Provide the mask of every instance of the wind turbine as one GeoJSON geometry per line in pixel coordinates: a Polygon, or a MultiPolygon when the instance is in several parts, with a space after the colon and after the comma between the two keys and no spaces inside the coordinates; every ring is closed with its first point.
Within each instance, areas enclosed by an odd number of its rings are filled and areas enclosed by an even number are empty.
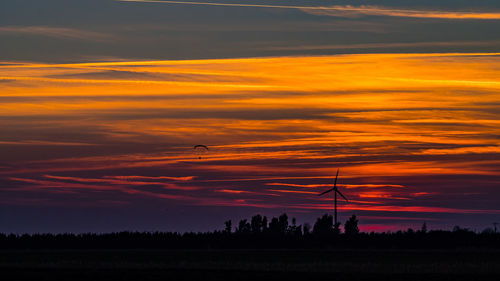
{"type": "Polygon", "coordinates": [[[334,191],[334,218],[335,228],[339,227],[338,226],[337,221],[337,194],[339,194],[342,198],[346,200],[346,202],[349,202],[347,198],[337,189],[337,185],[336,187],[339,171],[339,169],[338,168],[335,179],[334,186],[333,188],[321,193],[317,196],[321,196],[332,191],[334,191]]]}

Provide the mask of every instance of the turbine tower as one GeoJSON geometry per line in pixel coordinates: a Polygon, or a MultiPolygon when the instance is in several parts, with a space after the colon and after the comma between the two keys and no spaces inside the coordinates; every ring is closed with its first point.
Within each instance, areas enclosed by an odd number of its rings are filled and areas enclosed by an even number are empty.
{"type": "Polygon", "coordinates": [[[321,196],[332,191],[334,191],[334,223],[335,223],[334,227],[337,228],[338,228],[337,219],[337,194],[339,194],[342,198],[346,200],[346,202],[349,202],[347,198],[337,189],[337,185],[336,187],[339,171],[339,169],[338,168],[334,183],[334,187],[333,188],[321,193],[317,196],[321,196]]]}

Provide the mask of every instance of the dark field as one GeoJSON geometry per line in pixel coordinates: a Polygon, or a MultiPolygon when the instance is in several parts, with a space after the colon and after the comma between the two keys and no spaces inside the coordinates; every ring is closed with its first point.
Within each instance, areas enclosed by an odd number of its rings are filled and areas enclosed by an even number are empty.
{"type": "Polygon", "coordinates": [[[0,252],[0,269],[3,280],[164,280],[316,280],[320,278],[328,280],[500,280],[500,251],[472,250],[421,251],[417,250],[224,250],[93,250],[28,251],[15,250],[0,252]]]}

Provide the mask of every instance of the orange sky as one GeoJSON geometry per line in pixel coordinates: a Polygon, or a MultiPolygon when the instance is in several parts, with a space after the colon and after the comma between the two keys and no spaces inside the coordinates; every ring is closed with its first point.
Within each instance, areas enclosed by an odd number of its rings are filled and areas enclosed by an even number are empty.
{"type": "Polygon", "coordinates": [[[498,216],[500,192],[494,188],[500,183],[500,108],[500,55],[491,53],[451,54],[378,54],[167,61],[130,61],[72,64],[0,63],[0,113],[2,134],[0,138],[0,178],[4,187],[2,204],[63,205],[77,201],[84,206],[97,204],[146,204],[151,201],[199,207],[252,208],[252,212],[273,212],[283,210],[317,216],[331,209],[331,199],[314,195],[327,188],[336,169],[341,168],[340,187],[352,202],[341,207],[345,216],[354,212],[372,218],[371,224],[390,225],[390,217],[414,215],[416,220],[408,219],[406,224],[422,223],[422,216],[447,226],[454,220],[445,214],[483,214],[498,216]],[[205,144],[211,149],[200,159],[191,151],[194,144],[205,144]]]}

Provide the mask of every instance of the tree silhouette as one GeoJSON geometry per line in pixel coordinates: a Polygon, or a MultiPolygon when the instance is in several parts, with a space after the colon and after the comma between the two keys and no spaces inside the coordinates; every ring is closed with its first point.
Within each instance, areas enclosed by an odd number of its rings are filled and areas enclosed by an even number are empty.
{"type": "Polygon", "coordinates": [[[273,217],[271,220],[271,222],[269,224],[269,233],[275,234],[279,234],[280,232],[280,227],[279,223],[278,218],[273,217]]]}
{"type": "Polygon", "coordinates": [[[283,213],[279,218],[278,220],[279,224],[279,229],[280,233],[285,233],[287,231],[288,227],[288,217],[286,213],[283,213]]]}
{"type": "Polygon", "coordinates": [[[296,218],[292,218],[292,225],[289,227],[288,232],[294,236],[302,236],[302,227],[301,225],[297,226],[296,222],[296,218]]]}
{"type": "Polygon", "coordinates": [[[340,228],[341,222],[337,222],[334,226],[333,229],[333,233],[336,235],[340,234],[341,232],[340,228]]]}
{"type": "Polygon", "coordinates": [[[303,226],[303,235],[309,235],[311,230],[311,227],[309,223],[305,223],[303,226]]]}
{"type": "Polygon", "coordinates": [[[330,235],[334,233],[333,226],[333,217],[330,215],[326,214],[321,217],[322,218],[317,218],[317,220],[313,227],[313,234],[319,236],[325,236],[330,235]]]}
{"type": "Polygon", "coordinates": [[[427,227],[426,222],[424,222],[421,228],[421,233],[423,233],[423,234],[427,233],[427,227]]]}
{"type": "Polygon", "coordinates": [[[356,215],[352,215],[346,222],[344,226],[344,231],[347,236],[353,236],[359,234],[358,221],[356,215]]]}
{"type": "Polygon", "coordinates": [[[248,223],[247,219],[242,219],[244,220],[240,220],[238,227],[236,230],[237,233],[247,234],[251,232],[251,228],[250,223],[248,223]]]}
{"type": "Polygon", "coordinates": [[[225,222],[225,232],[230,234],[232,231],[232,222],[233,221],[229,220],[225,222]]]}
{"type": "Polygon", "coordinates": [[[0,234],[0,249],[174,249],[295,249],[299,248],[310,249],[341,248],[348,249],[356,248],[385,249],[460,249],[465,248],[490,249],[500,249],[500,234],[489,228],[482,232],[472,231],[466,228],[456,227],[452,231],[436,230],[426,231],[425,223],[418,231],[411,229],[405,231],[374,233],[365,233],[359,232],[358,219],[355,215],[348,219],[344,225],[345,233],[335,235],[333,216],[326,214],[316,220],[311,234],[311,227],[306,223],[301,227],[293,217],[289,226],[287,214],[282,214],[278,218],[274,217],[268,227],[266,217],[259,215],[254,215],[250,220],[244,219],[239,222],[235,232],[232,232],[232,220],[225,221],[225,230],[216,230],[212,232],[188,232],[184,233],[172,232],[134,232],[67,234],[0,234]]]}
{"type": "Polygon", "coordinates": [[[263,230],[263,220],[262,216],[258,214],[258,215],[253,216],[251,219],[251,224],[250,222],[251,228],[251,232],[255,234],[261,233],[263,230]]]}
{"type": "Polygon", "coordinates": [[[491,227],[488,227],[484,229],[481,233],[481,234],[490,235],[495,234],[494,228],[493,230],[491,227]]]}
{"type": "Polygon", "coordinates": [[[264,233],[268,231],[268,220],[266,216],[264,216],[262,220],[262,232],[264,232],[264,233]]]}

